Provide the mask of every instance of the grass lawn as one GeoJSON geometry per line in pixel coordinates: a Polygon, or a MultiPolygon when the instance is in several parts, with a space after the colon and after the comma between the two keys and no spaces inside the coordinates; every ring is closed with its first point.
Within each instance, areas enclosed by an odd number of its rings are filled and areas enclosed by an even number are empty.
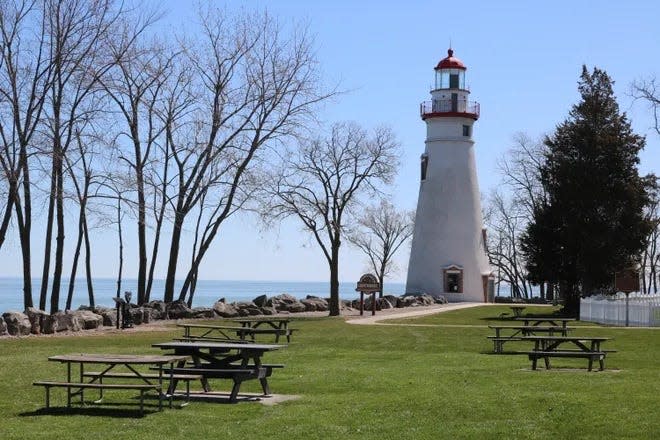
{"type": "MultiPolygon", "coordinates": [[[[14,338],[0,340],[0,439],[211,439],[442,439],[660,439],[660,418],[657,414],[660,397],[660,329],[626,329],[594,326],[587,323],[574,334],[615,337],[603,347],[619,350],[607,356],[605,372],[586,372],[586,360],[556,359],[552,365],[580,368],[570,370],[530,371],[530,361],[524,356],[492,355],[487,324],[498,322],[499,313],[510,311],[507,306],[488,306],[449,312],[432,316],[390,322],[425,325],[421,326],[391,325],[360,326],[346,324],[341,318],[301,319],[292,326],[300,329],[287,349],[265,354],[266,362],[287,364],[285,369],[275,371],[270,381],[272,391],[279,394],[296,394],[302,398],[269,407],[254,402],[226,404],[195,402],[182,409],[168,409],[137,418],[136,404],[131,411],[92,407],[81,410],[43,412],[44,390],[30,385],[36,379],[65,379],[64,366],[46,360],[49,355],[80,352],[97,353],[161,353],[149,345],[179,336],[180,330],[97,336],[14,338]]],[[[51,405],[65,406],[65,390],[52,390],[51,405]]],[[[130,400],[130,394],[108,392],[106,399],[120,403],[130,400]]],[[[241,390],[259,392],[258,382],[246,382],[241,390]]],[[[537,313],[533,306],[524,312],[537,313]]]]}

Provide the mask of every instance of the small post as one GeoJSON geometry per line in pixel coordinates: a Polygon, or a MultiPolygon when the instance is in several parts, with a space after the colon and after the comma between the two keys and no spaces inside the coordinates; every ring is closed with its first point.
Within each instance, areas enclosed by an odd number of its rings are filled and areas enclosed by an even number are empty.
{"type": "Polygon", "coordinates": [[[364,311],[364,292],[360,292],[360,316],[362,316],[364,311]]]}
{"type": "Polygon", "coordinates": [[[372,300],[372,316],[374,316],[376,311],[376,292],[374,292],[371,294],[372,300]]]}
{"type": "Polygon", "coordinates": [[[626,317],[625,326],[628,327],[629,325],[629,296],[630,292],[624,292],[626,297],[626,317]]]}

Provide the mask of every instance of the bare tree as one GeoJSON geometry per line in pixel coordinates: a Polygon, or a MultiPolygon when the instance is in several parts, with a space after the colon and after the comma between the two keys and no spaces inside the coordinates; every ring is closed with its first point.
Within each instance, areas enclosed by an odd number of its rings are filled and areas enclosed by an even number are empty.
{"type": "Polygon", "coordinates": [[[312,234],[328,262],[330,274],[330,316],[340,315],[339,300],[339,253],[345,225],[362,196],[379,194],[378,183],[390,183],[396,172],[398,164],[398,144],[392,131],[387,128],[376,129],[370,134],[355,123],[339,123],[332,126],[329,137],[302,141],[297,151],[289,151],[282,159],[281,169],[268,190],[271,201],[263,213],[272,219],[282,219],[290,216],[300,220],[304,228],[312,234]]]}
{"type": "Polygon", "coordinates": [[[653,119],[654,129],[659,136],[660,134],[660,92],[657,88],[656,78],[651,78],[647,79],[644,79],[633,82],[631,87],[632,91],[632,96],[637,100],[645,101],[651,111],[653,119]]]}
{"type": "Polygon", "coordinates": [[[311,117],[314,105],[333,94],[320,92],[318,72],[309,37],[304,29],[287,36],[276,22],[265,13],[228,17],[217,10],[211,10],[202,18],[202,39],[187,51],[187,60],[193,68],[191,79],[195,95],[196,108],[187,116],[187,123],[166,127],[165,133],[173,165],[174,190],[171,199],[174,218],[164,296],[165,301],[172,301],[184,224],[189,214],[200,207],[202,197],[209,209],[204,221],[206,225],[179,294],[179,300],[185,300],[200,265],[224,221],[243,204],[249,191],[245,191],[246,177],[262,156],[301,129],[311,117]]]}
{"type": "MultiPolygon", "coordinates": [[[[160,234],[160,218],[162,223],[162,214],[157,218],[157,231],[152,248],[151,270],[148,277],[147,273],[149,262],[148,257],[147,232],[148,191],[146,187],[153,178],[148,175],[151,167],[155,176],[167,175],[168,159],[168,152],[157,146],[164,131],[166,118],[161,117],[166,111],[162,109],[167,91],[166,84],[168,77],[175,74],[173,68],[177,55],[167,50],[160,44],[155,42],[149,46],[136,46],[129,50],[101,81],[106,91],[116,106],[121,119],[126,126],[126,130],[121,130],[116,147],[120,150],[119,157],[128,167],[128,173],[134,180],[134,189],[136,194],[138,263],[137,296],[136,301],[140,305],[148,301],[160,234]],[[130,145],[127,152],[122,143],[122,138],[126,138],[130,145]]],[[[154,196],[152,210],[161,211],[165,205],[162,199],[154,196]]],[[[174,124],[174,119],[167,123],[174,124]]]]}
{"type": "MultiPolygon", "coordinates": [[[[1,2],[0,7],[0,137],[2,141],[0,159],[3,177],[7,183],[7,200],[0,225],[0,248],[4,242],[10,222],[12,210],[15,211],[23,264],[23,302],[25,308],[33,306],[31,277],[32,192],[31,187],[30,160],[34,152],[32,140],[41,122],[45,98],[51,84],[51,64],[49,60],[45,32],[44,16],[40,13],[39,4],[35,1],[23,0],[1,2]]],[[[39,304],[43,309],[46,304],[39,304]]]]}
{"type": "Polygon", "coordinates": [[[526,262],[519,248],[519,238],[524,231],[529,220],[526,205],[514,198],[508,198],[499,192],[493,192],[489,198],[484,219],[488,229],[488,240],[487,253],[489,257],[490,264],[497,269],[498,279],[498,285],[504,283],[510,287],[512,297],[527,298],[531,297],[532,287],[527,277],[526,262]]]}
{"type": "Polygon", "coordinates": [[[395,206],[385,199],[381,199],[379,205],[367,207],[357,221],[358,227],[347,236],[348,240],[362,251],[368,258],[370,266],[376,275],[381,287],[379,294],[382,298],[385,278],[396,269],[393,260],[394,255],[398,250],[412,235],[414,228],[414,211],[398,211],[395,206]]]}

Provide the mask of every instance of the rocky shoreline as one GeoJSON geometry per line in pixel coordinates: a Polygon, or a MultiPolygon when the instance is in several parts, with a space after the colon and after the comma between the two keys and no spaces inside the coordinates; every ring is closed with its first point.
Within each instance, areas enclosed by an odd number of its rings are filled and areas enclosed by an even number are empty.
{"type": "MultiPolygon", "coordinates": [[[[161,301],[152,301],[142,306],[130,304],[130,321],[136,326],[161,321],[184,319],[236,318],[240,317],[282,314],[299,314],[313,312],[325,312],[329,310],[328,299],[312,296],[300,299],[288,294],[282,294],[268,298],[265,294],[250,301],[228,302],[222,297],[211,308],[201,307],[190,308],[184,301],[176,301],[169,303],[161,301]]],[[[115,308],[81,306],[78,310],[68,310],[51,314],[35,308],[29,308],[23,312],[11,311],[3,313],[0,322],[0,336],[50,335],[65,332],[76,332],[116,327],[118,314],[115,308]]],[[[429,295],[406,295],[402,296],[386,295],[376,300],[376,310],[426,306],[447,303],[443,296],[434,297],[429,295]]],[[[347,301],[343,299],[340,303],[342,313],[354,311],[359,308],[359,300],[347,301]]],[[[371,310],[372,306],[370,299],[365,299],[365,310],[371,310]]]]}

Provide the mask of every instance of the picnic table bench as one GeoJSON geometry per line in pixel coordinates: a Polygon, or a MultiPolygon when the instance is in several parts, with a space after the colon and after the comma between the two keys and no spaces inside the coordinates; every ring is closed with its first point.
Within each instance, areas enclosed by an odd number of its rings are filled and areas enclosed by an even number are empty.
{"type": "Polygon", "coordinates": [[[525,336],[535,335],[539,333],[546,333],[549,335],[560,334],[566,337],[568,332],[574,328],[562,326],[522,326],[506,325],[502,326],[498,325],[489,325],[488,328],[495,330],[495,335],[487,336],[487,338],[493,341],[495,353],[503,353],[503,346],[505,342],[516,341],[520,341],[525,336]],[[502,330],[511,330],[510,334],[503,334],[502,330]]]}
{"type": "Polygon", "coordinates": [[[598,361],[600,371],[604,370],[605,362],[605,358],[607,353],[615,352],[615,350],[601,350],[601,343],[612,339],[608,337],[576,336],[526,336],[521,339],[534,342],[534,347],[532,351],[527,352],[529,358],[532,362],[532,369],[536,370],[538,360],[542,358],[545,362],[546,369],[550,369],[550,357],[575,358],[584,358],[588,359],[588,371],[592,371],[594,361],[598,361]],[[559,349],[559,346],[568,343],[577,348],[569,349],[559,349]]]}
{"type": "MultiPolygon", "coordinates": [[[[139,391],[140,414],[144,414],[144,393],[148,391],[156,391],[158,395],[158,408],[162,411],[164,398],[168,397],[163,393],[163,380],[173,380],[172,373],[167,378],[164,373],[167,365],[172,366],[176,363],[185,361],[190,357],[183,355],[170,356],[156,355],[88,354],[52,355],[48,360],[66,364],[67,370],[66,381],[35,381],[32,385],[44,387],[46,392],[46,408],[50,408],[50,388],[67,388],[67,408],[71,407],[73,397],[80,395],[80,404],[84,404],[84,389],[98,389],[100,394],[99,399],[93,403],[102,403],[104,397],[103,390],[128,390],[139,391]],[[140,383],[104,383],[103,378],[111,378],[138,379],[140,383]],[[93,374],[85,372],[85,366],[90,364],[105,365],[104,369],[93,374]],[[140,371],[137,366],[150,366],[158,370],[158,374],[151,374],[140,371]],[[73,381],[73,364],[78,365],[78,381],[73,381]],[[124,373],[116,372],[115,367],[126,369],[124,373]]],[[[172,407],[172,395],[169,394],[169,406],[172,407]]]]}
{"type": "MultiPolygon", "coordinates": [[[[188,365],[187,360],[182,360],[167,370],[172,374],[186,374],[201,375],[200,379],[204,392],[209,393],[211,389],[208,379],[232,379],[233,385],[229,397],[229,402],[236,403],[242,382],[255,379],[260,381],[264,395],[270,395],[270,390],[267,378],[271,376],[274,368],[283,368],[283,365],[267,364],[261,363],[264,353],[285,347],[280,345],[254,344],[241,344],[225,342],[203,341],[174,341],[154,344],[153,347],[165,350],[174,350],[175,354],[190,357],[192,364],[188,365]]],[[[177,379],[173,378],[167,393],[173,393],[177,385],[177,379]]]]}

